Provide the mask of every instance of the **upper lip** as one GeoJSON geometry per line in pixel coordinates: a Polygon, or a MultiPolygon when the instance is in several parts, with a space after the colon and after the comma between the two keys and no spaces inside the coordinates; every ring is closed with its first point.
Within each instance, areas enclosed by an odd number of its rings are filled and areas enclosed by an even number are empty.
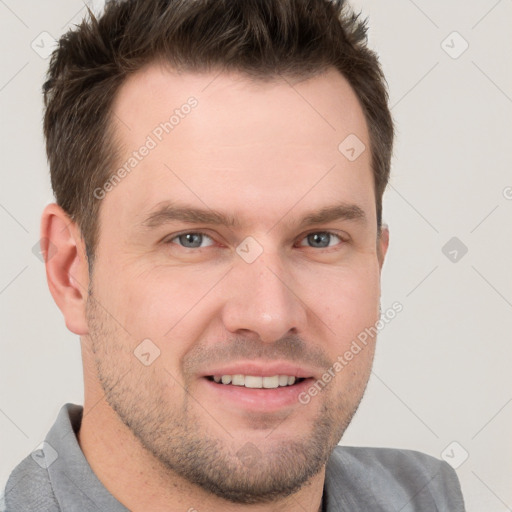
{"type": "Polygon", "coordinates": [[[243,375],[267,377],[278,375],[294,376],[298,378],[309,378],[314,376],[315,372],[314,370],[305,366],[294,363],[282,361],[245,361],[216,366],[202,373],[202,376],[243,375]]]}

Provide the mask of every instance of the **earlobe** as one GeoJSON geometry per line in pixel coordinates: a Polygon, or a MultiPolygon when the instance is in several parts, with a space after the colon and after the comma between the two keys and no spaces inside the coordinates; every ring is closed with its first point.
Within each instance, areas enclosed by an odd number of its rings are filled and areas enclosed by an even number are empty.
{"type": "Polygon", "coordinates": [[[73,222],[62,208],[53,202],[46,206],[42,214],[41,227],[41,250],[44,257],[48,286],[55,301],[64,316],[66,325],[71,332],[80,335],[84,335],[88,333],[85,313],[89,282],[88,268],[85,247],[78,226],[73,222]]]}
{"type": "Polygon", "coordinates": [[[389,244],[389,229],[387,225],[382,223],[381,232],[378,239],[377,245],[377,249],[379,264],[379,269],[382,270],[382,268],[389,244]]]}

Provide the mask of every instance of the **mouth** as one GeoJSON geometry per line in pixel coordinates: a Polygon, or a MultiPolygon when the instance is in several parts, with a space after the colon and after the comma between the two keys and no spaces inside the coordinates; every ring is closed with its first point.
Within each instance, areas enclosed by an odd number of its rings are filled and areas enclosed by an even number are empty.
{"type": "Polygon", "coordinates": [[[300,397],[316,380],[312,377],[299,377],[294,375],[280,374],[262,376],[262,375],[216,373],[212,375],[204,375],[200,382],[201,396],[209,403],[224,410],[228,414],[240,415],[245,412],[260,413],[264,414],[291,411],[299,407],[303,407],[300,397]]]}
{"type": "Polygon", "coordinates": [[[303,405],[300,398],[316,381],[321,369],[314,367],[283,360],[279,361],[275,360],[271,361],[261,359],[257,360],[241,360],[212,367],[202,373],[199,378],[201,393],[205,400],[229,414],[239,415],[245,412],[270,413],[277,413],[292,410],[303,405]]]}
{"type": "Polygon", "coordinates": [[[236,374],[232,375],[226,374],[228,375],[217,375],[205,376],[209,381],[226,386],[236,386],[254,389],[274,389],[282,387],[288,387],[297,385],[307,379],[289,375],[283,375],[263,376],[236,374]]]}

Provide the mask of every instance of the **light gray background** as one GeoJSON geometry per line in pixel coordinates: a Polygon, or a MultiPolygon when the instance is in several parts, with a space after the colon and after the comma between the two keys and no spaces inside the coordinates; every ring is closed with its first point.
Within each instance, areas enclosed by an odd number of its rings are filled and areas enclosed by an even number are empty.
{"type": "MultiPolygon", "coordinates": [[[[411,448],[439,457],[453,441],[457,441],[444,454],[453,463],[460,462],[466,450],[470,456],[457,469],[469,512],[512,510],[512,342],[512,232],[510,220],[512,213],[512,79],[510,26],[512,7],[511,0],[415,0],[357,0],[352,3],[370,18],[370,45],[378,50],[389,83],[392,111],[398,127],[391,182],[384,199],[384,221],[390,225],[391,243],[383,273],[383,311],[399,300],[405,309],[380,333],[374,371],[364,400],[341,444],[411,448]],[[469,249],[453,263],[441,250],[455,236],[469,249]],[[464,48],[464,39],[470,47],[457,58],[452,58],[464,48]]],[[[0,85],[2,163],[0,197],[1,253],[0,279],[1,343],[0,376],[0,483],[4,482],[13,466],[40,444],[63,402],[82,403],[83,384],[78,337],[68,332],[47,288],[43,264],[31,251],[38,241],[40,211],[52,198],[42,136],[42,101],[40,90],[48,62],[30,46],[35,39],[42,54],[42,31],[57,38],[86,12],[81,0],[0,0],[0,37],[3,48],[0,85]]]]}

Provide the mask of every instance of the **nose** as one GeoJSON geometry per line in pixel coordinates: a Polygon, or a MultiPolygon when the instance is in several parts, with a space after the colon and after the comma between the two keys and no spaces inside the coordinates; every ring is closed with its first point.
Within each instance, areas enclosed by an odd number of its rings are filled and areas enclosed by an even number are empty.
{"type": "Polygon", "coordinates": [[[251,333],[259,337],[261,341],[271,343],[287,335],[301,333],[305,329],[307,318],[307,306],[299,295],[298,284],[294,279],[291,272],[286,270],[279,255],[265,252],[250,264],[239,258],[231,271],[228,278],[224,283],[225,301],[222,312],[222,320],[226,329],[233,333],[247,335],[251,333]]]}

